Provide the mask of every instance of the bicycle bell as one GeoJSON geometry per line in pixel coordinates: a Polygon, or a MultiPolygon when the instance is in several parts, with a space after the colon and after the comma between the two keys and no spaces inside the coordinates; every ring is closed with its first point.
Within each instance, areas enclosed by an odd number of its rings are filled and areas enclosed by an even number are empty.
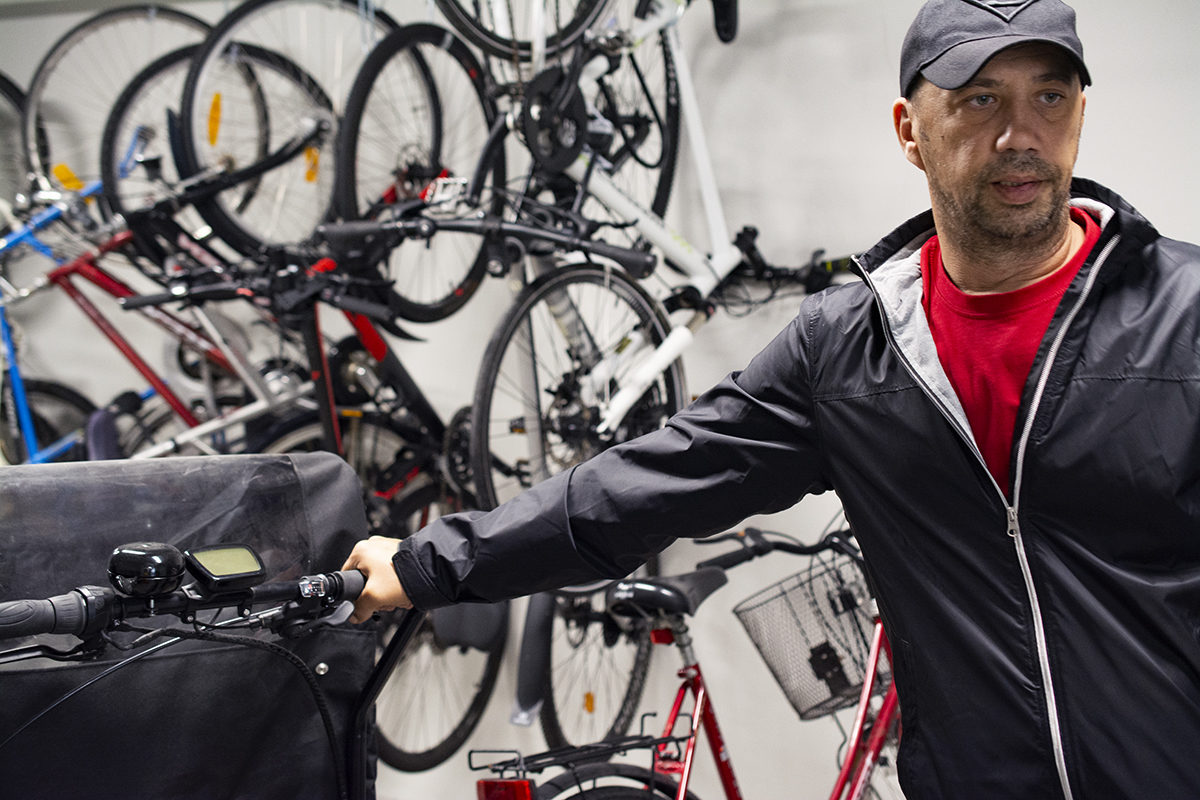
{"type": "Polygon", "coordinates": [[[152,542],[135,542],[118,546],[112,553],[109,560],[108,573],[110,584],[118,591],[126,595],[137,597],[155,597],[169,593],[179,588],[185,576],[185,562],[182,553],[172,545],[152,542]]]}

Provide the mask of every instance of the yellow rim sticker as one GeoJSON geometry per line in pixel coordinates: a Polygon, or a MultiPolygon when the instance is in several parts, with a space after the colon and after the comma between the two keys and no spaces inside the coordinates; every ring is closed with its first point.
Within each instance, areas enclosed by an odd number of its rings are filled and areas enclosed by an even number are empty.
{"type": "Polygon", "coordinates": [[[305,175],[306,182],[313,183],[317,181],[320,151],[317,147],[310,146],[305,149],[306,170],[305,175]]]}
{"type": "Polygon", "coordinates": [[[207,122],[208,144],[215,147],[220,129],[221,115],[221,93],[214,93],[210,106],[207,122]]]}

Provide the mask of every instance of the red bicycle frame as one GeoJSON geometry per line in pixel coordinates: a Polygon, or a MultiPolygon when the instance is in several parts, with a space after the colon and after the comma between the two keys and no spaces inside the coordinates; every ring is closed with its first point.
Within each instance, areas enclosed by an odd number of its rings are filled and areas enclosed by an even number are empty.
{"type": "Polygon", "coordinates": [[[879,711],[874,718],[869,735],[864,743],[863,734],[877,677],[880,654],[886,651],[890,664],[892,655],[890,645],[878,616],[874,624],[874,630],[868,657],[866,672],[845,757],[829,800],[857,800],[863,796],[893,723],[898,719],[899,706],[894,681],[887,688],[879,711]]]}
{"type": "MultiPolygon", "coordinates": [[[[696,741],[701,726],[703,726],[727,800],[742,800],[742,795],[732,768],[732,761],[726,756],[725,743],[698,661],[693,659],[691,663],[679,670],[678,674],[683,681],[678,690],[664,729],[663,738],[672,736],[683,707],[685,698],[690,694],[694,701],[690,722],[690,730],[682,759],[675,758],[668,751],[668,745],[659,745],[655,753],[654,768],[656,772],[677,777],[678,785],[676,800],[685,800],[694,762],[696,741]]],[[[669,628],[653,630],[650,638],[656,644],[670,644],[675,642],[675,633],[669,628]]]]}
{"type": "MultiPolygon", "coordinates": [[[[136,296],[136,292],[97,263],[98,256],[117,250],[129,244],[134,237],[130,232],[125,231],[115,235],[96,248],[49,272],[47,276],[48,281],[59,286],[190,428],[201,424],[185,401],[179,398],[110,321],[72,281],[77,277],[85,279],[115,299],[136,296]]],[[[213,340],[202,329],[152,305],[138,310],[142,315],[201,354],[215,366],[234,375],[234,369],[213,340]]]]}

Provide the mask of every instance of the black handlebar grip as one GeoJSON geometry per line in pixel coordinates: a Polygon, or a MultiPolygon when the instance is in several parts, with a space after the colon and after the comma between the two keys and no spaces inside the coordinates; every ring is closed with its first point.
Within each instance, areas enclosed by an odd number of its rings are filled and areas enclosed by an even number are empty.
{"type": "Polygon", "coordinates": [[[604,242],[597,242],[588,241],[585,246],[588,252],[615,262],[624,268],[636,279],[644,278],[653,272],[657,262],[654,255],[637,250],[608,244],[604,242]]]}
{"type": "Polygon", "coordinates": [[[750,549],[743,549],[739,550],[731,551],[697,563],[696,568],[697,570],[709,567],[718,567],[724,569],[739,565],[755,558],[759,555],[750,549]]]}
{"type": "Polygon", "coordinates": [[[349,312],[358,314],[383,323],[391,323],[395,318],[395,314],[386,305],[349,295],[342,294],[333,296],[327,299],[330,304],[338,308],[349,312]]]}
{"type": "Polygon", "coordinates": [[[183,299],[179,295],[169,292],[164,292],[160,293],[154,293],[137,295],[121,298],[120,303],[124,309],[129,310],[150,306],[156,306],[183,299]]]}
{"type": "Polygon", "coordinates": [[[79,634],[84,629],[86,604],[82,595],[77,590],[42,600],[30,599],[0,603],[0,640],[49,633],[79,634]]]}
{"type": "Polygon", "coordinates": [[[347,570],[336,573],[342,578],[342,588],[340,600],[352,602],[357,599],[362,592],[366,581],[366,576],[360,570],[347,570]]]}
{"type": "Polygon", "coordinates": [[[738,9],[737,0],[713,0],[714,14],[714,25],[716,33],[720,41],[727,44],[733,41],[736,37],[738,26],[738,9]]]}

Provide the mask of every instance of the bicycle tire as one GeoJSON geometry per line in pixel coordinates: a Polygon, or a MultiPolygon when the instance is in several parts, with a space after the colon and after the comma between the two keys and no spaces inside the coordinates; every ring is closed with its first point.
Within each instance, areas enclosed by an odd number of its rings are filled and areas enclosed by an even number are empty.
{"type": "MultiPolygon", "coordinates": [[[[670,778],[630,764],[615,763],[589,764],[577,767],[554,777],[537,788],[537,800],[674,800],[678,791],[678,784],[670,778]]],[[[688,800],[699,800],[690,789],[685,795],[688,800]]]]}
{"type": "Polygon", "coordinates": [[[209,25],[198,17],[169,6],[146,4],[126,6],[103,11],[79,23],[55,42],[38,65],[28,87],[26,108],[22,118],[22,145],[29,169],[42,188],[71,188],[53,174],[56,164],[65,164],[82,183],[99,178],[99,133],[116,97],[134,75],[160,55],[190,43],[198,43],[208,34],[209,25]]]}
{"type": "MultiPolygon", "coordinates": [[[[472,44],[491,56],[506,60],[529,61],[532,55],[530,16],[525,3],[514,0],[505,0],[501,15],[493,15],[491,7],[477,0],[436,0],[436,4],[450,25],[472,44]]],[[[545,49],[546,56],[550,57],[570,49],[596,21],[610,0],[582,0],[575,2],[556,1],[545,13],[546,32],[545,49]]],[[[540,4],[545,0],[534,0],[540,4]]]]}
{"type": "MultiPolygon", "coordinates": [[[[420,198],[435,200],[436,179],[470,178],[485,154],[485,143],[498,111],[487,85],[486,72],[464,42],[447,30],[429,23],[404,26],[382,41],[364,63],[351,90],[338,142],[337,209],[347,219],[380,218],[420,198]]],[[[428,240],[403,243],[388,254],[380,268],[391,282],[392,308],[403,318],[415,322],[433,322],[452,315],[474,295],[485,273],[488,256],[484,238],[476,234],[441,231],[428,240]]],[[[466,209],[499,216],[504,198],[494,189],[504,187],[506,166],[502,147],[486,166],[481,208],[466,209]]],[[[420,206],[421,213],[436,220],[463,214],[456,201],[420,206]]]]}
{"type": "MultiPolygon", "coordinates": [[[[405,654],[385,683],[376,701],[376,727],[379,755],[384,762],[400,771],[415,772],[428,770],[444,762],[460,749],[478,725],[494,691],[507,640],[507,624],[500,625],[500,636],[486,649],[444,643],[438,638],[438,617],[431,615],[425,619],[405,654]]],[[[445,487],[427,476],[421,476],[395,502],[395,517],[413,524],[405,527],[411,532],[445,510],[457,510],[456,503],[447,504],[445,487]]],[[[391,622],[387,620],[381,633],[381,642],[387,640],[391,622]]]]}
{"type": "Polygon", "coordinates": [[[235,186],[196,206],[218,235],[238,251],[252,255],[267,245],[307,242],[317,224],[328,219],[333,205],[336,136],[349,85],[370,50],[399,25],[381,10],[366,16],[357,0],[248,0],[220,20],[190,66],[183,90],[180,113],[180,174],[187,178],[205,171],[249,166],[260,158],[257,147],[263,130],[252,130],[251,145],[242,136],[246,119],[265,120],[269,152],[316,125],[322,129],[317,138],[296,157],[260,175],[258,189],[249,198],[235,186]]]}
{"type": "Polygon", "coordinates": [[[103,129],[100,147],[100,173],[105,209],[108,213],[125,215],[131,210],[150,206],[168,195],[170,187],[178,183],[179,176],[171,150],[168,111],[177,103],[190,62],[199,49],[197,44],[174,50],[158,58],[133,77],[114,102],[103,129]],[[140,149],[141,156],[154,159],[160,166],[162,179],[156,180],[149,174],[142,175],[133,165],[124,163],[133,149],[137,135],[146,142],[140,149]]]}
{"type": "MultiPolygon", "coordinates": [[[[8,76],[0,71],[0,202],[12,203],[17,194],[27,191],[27,170],[21,144],[21,118],[25,102],[25,93],[8,76]]],[[[0,236],[9,230],[10,224],[4,215],[0,215],[0,236]]]]}
{"type": "Polygon", "coordinates": [[[686,402],[682,360],[676,359],[652,384],[609,439],[601,441],[594,430],[609,399],[635,365],[665,339],[670,328],[661,307],[632,279],[620,270],[591,265],[576,265],[549,272],[524,289],[488,341],[476,382],[471,425],[471,462],[478,503],[489,509],[553,474],[578,463],[610,445],[658,428],[686,402]],[[566,299],[576,316],[571,329],[581,341],[566,343],[551,306],[566,299]],[[575,357],[585,346],[595,352],[590,365],[575,357]],[[612,372],[606,379],[592,373],[596,366],[612,372]]]}
{"type": "Polygon", "coordinates": [[[617,619],[605,612],[605,590],[598,590],[587,594],[558,594],[550,642],[550,662],[539,719],[548,747],[555,748],[573,746],[618,738],[629,732],[644,691],[652,653],[649,627],[633,622],[622,630],[617,619]]]}
{"type": "MultiPolygon", "coordinates": [[[[599,114],[613,126],[614,136],[610,145],[598,154],[611,168],[612,178],[625,194],[661,217],[665,215],[673,186],[679,154],[681,107],[673,41],[665,30],[634,44],[621,54],[617,65],[597,81],[598,92],[589,99],[599,114]]],[[[636,15],[635,0],[618,0],[611,9],[620,27],[628,29],[636,15]]],[[[599,205],[593,202],[584,207],[584,216],[594,217],[599,205]]]]}
{"type": "MultiPolygon", "coordinates": [[[[95,407],[93,403],[74,389],[52,381],[25,378],[23,382],[26,395],[33,417],[35,434],[43,447],[75,431],[82,431],[95,407]]],[[[0,455],[9,464],[21,464],[27,459],[27,447],[19,431],[15,429],[15,418],[10,409],[10,390],[7,381],[4,388],[4,402],[0,404],[0,455]]],[[[81,461],[88,456],[82,439],[56,460],[61,461],[81,461]]]]}
{"type": "MultiPolygon", "coordinates": [[[[382,484],[383,475],[407,444],[403,429],[395,425],[387,415],[355,408],[338,408],[336,412],[339,418],[344,459],[353,467],[363,485],[365,500],[371,501],[386,488],[382,484]]],[[[247,452],[266,453],[312,452],[327,449],[322,426],[316,412],[303,411],[285,417],[248,442],[247,452]]],[[[398,521],[392,517],[390,504],[367,502],[368,526],[372,533],[395,536],[399,534],[398,521]]]]}

